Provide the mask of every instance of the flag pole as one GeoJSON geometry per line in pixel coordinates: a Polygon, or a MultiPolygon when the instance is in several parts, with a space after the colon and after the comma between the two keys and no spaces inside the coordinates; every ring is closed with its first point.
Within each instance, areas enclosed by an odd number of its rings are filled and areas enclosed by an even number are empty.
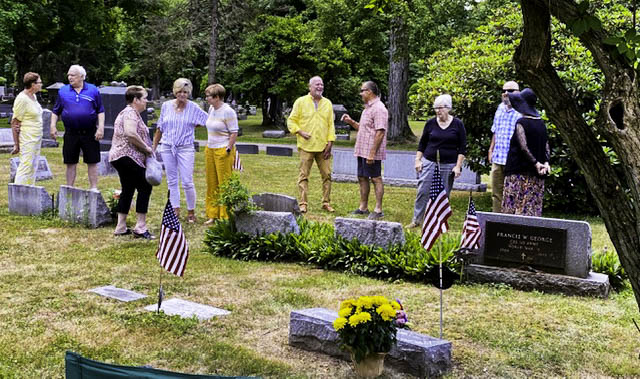
{"type": "Polygon", "coordinates": [[[164,293],[162,285],[162,280],[163,270],[162,266],[160,266],[159,284],[158,293],[158,297],[157,312],[159,315],[160,311],[162,302],[163,301],[164,293]]]}
{"type": "MultiPolygon", "coordinates": [[[[158,292],[158,296],[157,313],[159,314],[161,307],[162,302],[164,297],[164,293],[162,283],[162,278],[164,269],[163,268],[161,264],[160,267],[159,283],[158,292]]],[[[170,198],[170,190],[168,190],[167,197],[169,200],[170,198]]],[[[161,239],[158,242],[159,245],[158,248],[159,249],[162,242],[161,239]]],[[[164,219],[164,215],[163,213],[163,217],[164,219]]],[[[162,230],[162,225],[161,228],[162,230]]]]}
{"type": "MultiPolygon", "coordinates": [[[[443,337],[443,288],[442,290],[443,284],[442,261],[442,240],[440,237],[439,245],[440,243],[439,250],[439,274],[440,308],[440,339],[444,338],[443,337]]],[[[437,150],[436,161],[438,169],[440,171],[440,157],[439,150],[437,150]]]]}

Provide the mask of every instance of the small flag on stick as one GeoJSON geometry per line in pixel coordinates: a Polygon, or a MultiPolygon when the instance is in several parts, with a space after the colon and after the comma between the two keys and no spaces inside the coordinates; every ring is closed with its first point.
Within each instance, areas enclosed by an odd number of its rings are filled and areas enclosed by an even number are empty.
{"type": "Polygon", "coordinates": [[[429,197],[429,201],[426,208],[424,221],[422,227],[422,236],[421,243],[424,248],[429,251],[440,234],[449,231],[448,218],[452,215],[452,211],[449,202],[442,180],[438,165],[436,165],[430,189],[429,197]]]}
{"type": "Polygon", "coordinates": [[[189,250],[188,243],[175,212],[171,204],[170,200],[168,200],[163,214],[159,245],[156,256],[159,261],[161,266],[167,271],[178,276],[183,276],[189,255],[189,250]]]}
{"type": "Polygon", "coordinates": [[[478,222],[475,205],[470,193],[468,209],[463,226],[460,248],[474,249],[478,247],[478,242],[482,232],[481,228],[478,222]]]}
{"type": "Polygon", "coordinates": [[[232,169],[236,171],[243,172],[243,167],[237,147],[235,151],[235,156],[232,169]]]}

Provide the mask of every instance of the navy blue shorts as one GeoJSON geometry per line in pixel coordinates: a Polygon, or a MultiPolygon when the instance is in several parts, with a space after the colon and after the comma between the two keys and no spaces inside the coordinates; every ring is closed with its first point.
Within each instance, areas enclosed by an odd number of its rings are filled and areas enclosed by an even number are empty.
{"type": "Polygon", "coordinates": [[[361,157],[357,157],[357,177],[365,177],[374,178],[381,177],[381,160],[376,160],[371,164],[366,164],[366,158],[361,157]]]}

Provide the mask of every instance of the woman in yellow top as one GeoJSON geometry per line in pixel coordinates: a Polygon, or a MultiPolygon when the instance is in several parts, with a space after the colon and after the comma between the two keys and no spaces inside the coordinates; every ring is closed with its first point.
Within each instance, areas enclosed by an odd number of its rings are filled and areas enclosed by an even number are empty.
{"type": "Polygon", "coordinates": [[[20,154],[20,162],[16,174],[14,183],[17,184],[35,185],[36,177],[36,170],[41,148],[41,143],[43,135],[42,118],[42,108],[38,102],[35,94],[41,90],[42,86],[42,82],[40,77],[37,73],[29,72],[24,75],[23,81],[25,88],[15,99],[13,107],[13,117],[11,123],[14,141],[14,147],[12,154],[20,154]]]}

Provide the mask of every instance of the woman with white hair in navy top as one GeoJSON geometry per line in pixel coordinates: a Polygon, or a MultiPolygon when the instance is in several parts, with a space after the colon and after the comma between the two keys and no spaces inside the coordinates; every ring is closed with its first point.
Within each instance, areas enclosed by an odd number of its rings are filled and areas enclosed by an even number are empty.
{"type": "Polygon", "coordinates": [[[193,180],[194,161],[195,155],[194,141],[195,127],[206,125],[208,114],[195,103],[189,100],[193,87],[190,81],[184,78],[179,78],[174,82],[173,91],[176,99],[163,103],[153,142],[153,151],[160,144],[159,152],[164,162],[171,204],[179,217],[180,210],[180,193],[178,185],[180,179],[185,194],[188,214],[187,221],[193,224],[196,220],[195,214],[196,192],[193,180]]]}
{"type": "Polygon", "coordinates": [[[415,160],[415,167],[418,177],[418,185],[412,222],[407,227],[412,228],[422,224],[429,197],[429,193],[439,153],[440,172],[447,195],[450,193],[454,179],[460,176],[467,146],[466,131],[461,120],[449,114],[452,107],[452,99],[450,95],[444,93],[435,99],[433,106],[436,116],[426,122],[418,147],[415,160]]]}

